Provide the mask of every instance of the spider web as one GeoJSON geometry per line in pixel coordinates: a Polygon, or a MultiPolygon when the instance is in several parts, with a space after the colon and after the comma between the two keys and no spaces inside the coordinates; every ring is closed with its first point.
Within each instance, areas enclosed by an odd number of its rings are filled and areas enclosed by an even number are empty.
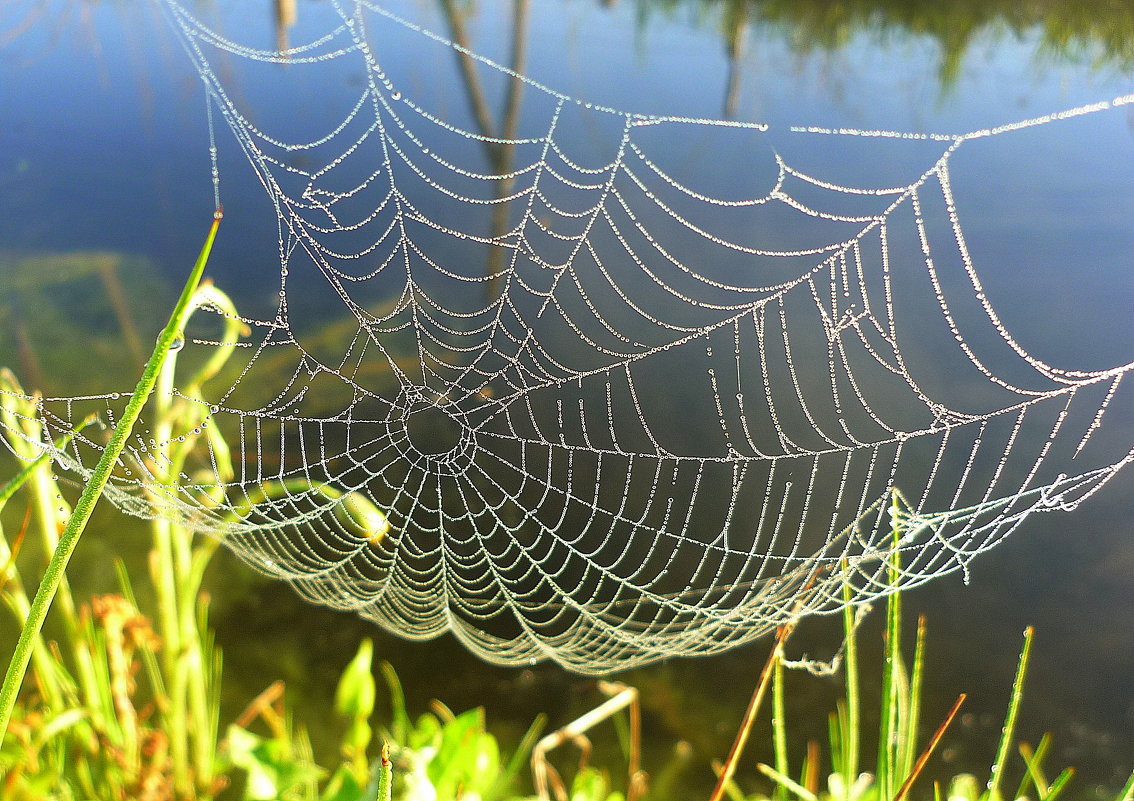
{"type": "MultiPolygon", "coordinates": [[[[568,97],[369,2],[335,3],[340,23],[304,44],[277,51],[255,49],[226,38],[171,0],[164,3],[206,87],[209,103],[238,141],[277,212],[280,264],[278,313],[268,320],[241,319],[253,334],[237,348],[241,371],[222,393],[181,395],[201,411],[190,423],[139,436],[107,490],[116,505],[137,516],[168,516],[220,540],[256,569],[290,582],[305,599],[362,615],[408,638],[431,638],[450,630],[478,655],[500,664],[549,659],[593,674],[670,656],[717,653],[806,614],[828,612],[962,569],[1037,511],[1073,509],[1134,458],[1129,444],[1102,431],[1129,399],[1122,382],[1134,364],[1083,372],[1058,368],[1032,355],[1004,325],[984,292],[951,184],[952,159],[967,143],[1125,106],[1134,96],[959,135],[797,128],[628,113],[568,97]],[[816,149],[836,143],[889,148],[917,167],[905,182],[850,186],[792,165],[783,141],[816,149]],[[470,112],[452,111],[383,69],[383,36],[408,38],[425,54],[454,60],[472,87],[470,112]],[[319,87],[344,60],[361,76],[352,99],[317,113],[283,115],[244,100],[266,85],[319,87]],[[673,143],[691,137],[748,153],[723,194],[673,159],[673,143]],[[179,443],[195,453],[176,482],[162,472],[179,443]],[[481,83],[504,99],[504,121],[493,121],[482,105],[481,83]]],[[[59,468],[88,476],[103,443],[85,430],[60,451],[50,444],[93,408],[113,422],[125,398],[106,396],[41,400],[36,414],[59,468]]],[[[234,345],[196,336],[186,351],[231,351],[234,345]]],[[[221,319],[234,317],[217,303],[204,305],[221,319]]]]}

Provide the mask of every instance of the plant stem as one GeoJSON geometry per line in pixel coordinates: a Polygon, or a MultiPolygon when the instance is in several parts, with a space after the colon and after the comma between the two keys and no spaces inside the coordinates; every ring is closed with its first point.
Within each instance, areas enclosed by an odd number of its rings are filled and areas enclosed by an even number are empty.
{"type": "Polygon", "coordinates": [[[761,672],[760,676],[729,754],[722,768],[716,785],[710,797],[710,801],[721,801],[730,783],[740,756],[766,691],[776,663],[782,659],[784,644],[794,627],[794,623],[786,623],[778,628],[772,651],[761,672]]]}
{"type": "Polygon", "coordinates": [[[1001,796],[999,787],[1013,736],[1023,691],[1023,685],[1027,670],[1034,633],[1033,627],[1029,626],[1024,630],[1024,641],[1013,684],[1012,693],[996,756],[986,788],[989,801],[996,801],[1001,796]]]}
{"type": "MultiPolygon", "coordinates": [[[[787,748],[784,672],[782,660],[777,660],[773,672],[773,740],[776,771],[785,777],[789,775],[789,766],[787,748]]],[[[786,786],[777,783],[772,795],[776,801],[787,801],[788,793],[786,786]]]]}
{"type": "Polygon", "coordinates": [[[222,215],[218,207],[200,253],[170,318],[157,343],[106,447],[78,500],[48,564],[22,629],[0,690],[0,740],[4,736],[30,659],[33,647],[64,574],[68,562],[102,492],[155,385],[163,364],[175,341],[182,336],[182,329],[190,301],[199,283],[209,256],[222,215]]]}
{"type": "Polygon", "coordinates": [[[886,638],[883,665],[881,715],[877,769],[877,784],[882,798],[893,798],[896,791],[897,746],[899,718],[900,690],[902,675],[900,643],[901,623],[901,593],[896,591],[901,581],[901,553],[900,549],[902,532],[899,496],[895,489],[892,495],[891,506],[891,516],[893,552],[889,560],[888,574],[889,584],[893,591],[887,598],[886,638]]]}
{"type": "Polygon", "coordinates": [[[852,589],[848,579],[843,586],[843,620],[845,636],[845,653],[844,658],[846,690],[846,727],[842,733],[844,781],[846,796],[845,801],[850,801],[850,793],[859,773],[860,730],[860,707],[857,638],[857,608],[851,605],[852,589]]]}

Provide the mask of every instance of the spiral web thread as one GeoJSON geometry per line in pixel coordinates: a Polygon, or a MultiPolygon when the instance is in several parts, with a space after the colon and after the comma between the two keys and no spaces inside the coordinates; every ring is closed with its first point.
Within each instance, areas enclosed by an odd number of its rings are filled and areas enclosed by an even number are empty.
{"type": "MultiPolygon", "coordinates": [[[[231,129],[276,208],[281,262],[279,311],[273,320],[245,320],[253,335],[236,347],[240,375],[220,394],[182,393],[201,410],[187,425],[140,433],[107,493],[132,515],[172,517],[222,541],[256,569],[286,580],[311,601],[357,613],[409,638],[430,638],[450,630],[477,654],[500,664],[552,659],[580,672],[602,672],[669,656],[713,653],[755,638],[791,618],[842,608],[846,587],[854,604],[961,569],[1037,511],[1073,509],[1134,457],[1130,448],[1102,431],[1119,414],[1128,364],[1097,372],[1059,369],[1030,354],[1001,322],[984,292],[951,186],[951,159],[967,143],[1125,106],[1133,96],[961,135],[793,128],[625,113],[567,97],[370,3],[336,4],[341,22],[318,39],[281,51],[256,50],[225,39],[171,0],[165,5],[205,84],[211,108],[231,129]],[[228,82],[242,66],[287,84],[345,60],[364,76],[334,122],[297,144],[276,137],[228,82]],[[504,99],[510,122],[496,126],[474,101],[471,112],[437,109],[383,70],[381,36],[397,36],[455,63],[504,99]],[[774,142],[802,139],[813,149],[848,142],[908,148],[925,162],[904,185],[846,186],[795,168],[774,142]],[[736,167],[749,194],[712,195],[666,160],[683,136],[738,143],[751,161],[736,167]],[[309,294],[330,290],[347,323],[305,318],[309,294]],[[194,448],[178,483],[164,475],[172,447],[194,448]],[[888,573],[895,548],[903,553],[897,582],[888,573]]],[[[40,400],[41,449],[93,409],[112,423],[124,398],[108,396],[40,400]]],[[[54,456],[59,469],[88,475],[102,441],[88,428],[54,456]]],[[[220,341],[193,335],[185,352],[231,350],[220,341]]]]}

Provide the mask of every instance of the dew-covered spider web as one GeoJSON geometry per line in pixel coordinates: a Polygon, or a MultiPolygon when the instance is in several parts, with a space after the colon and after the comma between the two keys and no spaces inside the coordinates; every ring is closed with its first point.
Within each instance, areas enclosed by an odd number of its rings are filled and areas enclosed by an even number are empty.
{"type": "MultiPolygon", "coordinates": [[[[957,134],[794,128],[628,113],[581,102],[397,16],[377,3],[335,1],[337,24],[285,50],[256,49],[208,28],[177,2],[164,4],[204,83],[217,139],[234,136],[276,210],[280,254],[278,313],[241,322],[252,332],[235,346],[190,332],[182,358],[236,350],[224,389],[182,390],[181,400],[201,408],[183,424],[139,432],[107,492],[119,507],[138,516],[169,516],[223,542],[256,570],[288,581],[310,601],[357,613],[402,636],[428,639],[449,631],[484,658],[504,664],[551,659],[580,672],[600,672],[670,656],[717,653],[803,615],[834,610],[961,570],[1036,512],[1073,509],[1134,458],[1127,429],[1107,425],[1130,411],[1128,364],[1100,370],[1062,370],[1032,355],[1001,320],[981,284],[982,263],[970,251],[952,178],[954,156],[975,141],[1001,140],[1131,103],[1127,96],[994,128],[957,134]],[[796,154],[835,146],[886,151],[915,168],[903,180],[849,184],[800,163],[796,154]],[[420,49],[419,58],[445,60],[469,83],[468,107],[442,103],[382,58],[395,39],[420,49]],[[690,140],[746,157],[716,166],[726,184],[682,167],[674,144],[690,140]],[[280,96],[327,86],[323,106],[291,109],[280,96]],[[494,120],[481,100],[500,98],[504,117],[494,120]],[[889,575],[894,549],[902,551],[897,581],[889,575]],[[165,475],[175,450],[177,479],[165,475]]],[[[112,424],[126,396],[45,399],[37,407],[44,449],[93,409],[112,424]]],[[[58,470],[89,475],[106,438],[89,427],[54,454],[58,470]]],[[[231,323],[234,312],[207,302],[202,310],[231,323]]],[[[224,264],[210,268],[223,287],[224,264]]]]}

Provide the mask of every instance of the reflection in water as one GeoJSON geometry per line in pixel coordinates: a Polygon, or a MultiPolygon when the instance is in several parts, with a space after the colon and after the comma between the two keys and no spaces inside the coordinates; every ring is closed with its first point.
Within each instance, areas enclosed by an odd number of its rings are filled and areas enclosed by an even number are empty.
{"type": "MultiPolygon", "coordinates": [[[[520,110],[525,84],[521,77],[526,73],[529,0],[513,0],[510,68],[513,74],[508,82],[505,104],[499,125],[494,119],[477,73],[477,65],[467,51],[471,46],[466,28],[468,15],[473,9],[467,6],[459,9],[452,0],[440,0],[452,41],[463,49],[453,51],[464,82],[464,89],[480,134],[487,161],[497,176],[489,236],[495,240],[502,240],[508,230],[510,201],[505,201],[515,185],[515,179],[511,175],[515,158],[515,148],[508,142],[515,140],[520,118],[520,110]]],[[[490,302],[498,295],[509,249],[498,244],[490,246],[485,270],[488,298],[490,302]]]]}
{"type": "Polygon", "coordinates": [[[274,0],[275,6],[276,42],[276,49],[281,52],[289,49],[289,29],[297,23],[297,0],[274,0]]]}
{"type": "Polygon", "coordinates": [[[983,37],[1020,38],[1038,33],[1036,57],[1038,62],[1066,61],[1087,64],[1093,68],[1127,70],[1134,64],[1134,6],[1103,0],[1049,0],[1027,4],[1013,0],[963,0],[948,3],[937,0],[634,0],[643,24],[657,13],[686,15],[701,24],[719,26],[731,58],[748,25],[787,40],[798,54],[842,50],[864,33],[883,47],[918,37],[935,42],[939,55],[939,76],[942,88],[947,90],[960,76],[962,65],[973,44],[983,37]]]}

